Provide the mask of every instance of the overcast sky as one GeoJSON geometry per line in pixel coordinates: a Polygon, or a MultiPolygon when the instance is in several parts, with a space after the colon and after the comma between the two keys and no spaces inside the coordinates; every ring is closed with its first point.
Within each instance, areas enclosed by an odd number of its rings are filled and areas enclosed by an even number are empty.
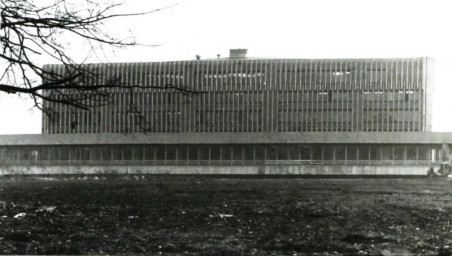
{"type": "MultiPolygon", "coordinates": [[[[124,0],[125,4],[117,11],[136,12],[177,4],[171,8],[154,14],[130,18],[121,18],[107,24],[107,29],[113,33],[127,35],[130,29],[138,41],[147,44],[158,44],[158,47],[139,47],[117,50],[105,49],[103,54],[89,54],[91,62],[106,61],[121,62],[179,60],[194,60],[196,53],[205,58],[215,58],[218,53],[227,58],[230,48],[248,48],[248,57],[295,58],[358,58],[413,57],[429,56],[435,58],[435,89],[433,107],[433,131],[452,131],[452,120],[451,116],[452,104],[451,74],[452,68],[452,17],[450,13],[449,1],[382,0],[376,1],[354,0],[298,0],[290,1],[202,0],[160,1],[124,0]]],[[[32,108],[31,103],[13,96],[0,94],[0,134],[23,133],[40,133],[41,116],[38,110],[32,108]]],[[[80,42],[71,40],[71,47],[82,61],[88,53],[80,42]]]]}

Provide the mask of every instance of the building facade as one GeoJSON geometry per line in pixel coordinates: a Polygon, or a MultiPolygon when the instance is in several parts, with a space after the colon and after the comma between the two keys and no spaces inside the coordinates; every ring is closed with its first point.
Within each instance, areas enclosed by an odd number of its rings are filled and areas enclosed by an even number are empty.
{"type": "MultiPolygon", "coordinates": [[[[44,106],[59,118],[43,115],[42,135],[0,136],[0,171],[4,174],[17,173],[136,173],[219,174],[306,174],[425,175],[428,168],[439,166],[442,145],[452,144],[452,133],[431,133],[433,78],[433,60],[428,58],[382,59],[328,59],[324,60],[264,59],[245,58],[243,50],[239,56],[223,59],[166,62],[95,64],[85,66],[101,80],[116,79],[123,85],[137,85],[141,88],[110,90],[107,104],[87,111],[45,101],[44,106]]],[[[46,65],[46,69],[62,75],[66,72],[64,66],[46,65]]],[[[49,92],[48,97],[62,97],[49,92]]]]}
{"type": "MultiPolygon", "coordinates": [[[[431,74],[432,60],[427,58],[391,59],[288,60],[284,59],[249,59],[233,58],[229,59],[148,63],[95,64],[86,66],[91,72],[102,74],[99,79],[119,78],[122,84],[142,86],[146,88],[129,90],[119,89],[111,93],[109,104],[86,111],[55,103],[47,103],[45,107],[59,115],[52,122],[47,115],[43,115],[43,134],[70,133],[117,133],[140,132],[178,133],[269,132],[431,132],[431,92],[433,88],[431,74]],[[192,91],[185,93],[173,88],[179,88],[192,91]],[[174,89],[154,89],[170,87],[174,89]]],[[[46,68],[62,75],[65,71],[63,66],[48,66],[46,68]]]]}

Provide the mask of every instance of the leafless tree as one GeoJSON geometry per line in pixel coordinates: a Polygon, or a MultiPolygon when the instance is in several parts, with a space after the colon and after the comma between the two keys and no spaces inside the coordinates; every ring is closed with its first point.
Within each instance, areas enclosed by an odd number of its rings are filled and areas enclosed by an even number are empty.
{"type": "Polygon", "coordinates": [[[108,1],[104,3],[99,0],[85,0],[80,5],[81,0],[74,2],[74,0],[54,0],[51,4],[36,3],[32,0],[0,0],[1,14],[0,34],[1,38],[0,67],[5,68],[0,75],[0,93],[21,94],[29,95],[34,101],[34,105],[50,115],[51,110],[45,108],[43,101],[66,104],[72,107],[86,109],[108,103],[110,89],[115,88],[127,90],[139,88],[169,89],[187,92],[192,91],[170,84],[162,86],[123,84],[119,77],[101,78],[102,74],[92,70],[86,65],[78,63],[70,56],[64,43],[65,37],[68,35],[86,39],[92,49],[100,46],[123,47],[139,45],[132,37],[117,38],[106,32],[104,28],[105,22],[115,18],[141,15],[145,15],[163,10],[172,6],[141,13],[117,13],[116,11],[121,5],[108,1]],[[44,57],[52,59],[64,67],[65,72],[55,72],[40,65],[35,59],[44,57]]]}

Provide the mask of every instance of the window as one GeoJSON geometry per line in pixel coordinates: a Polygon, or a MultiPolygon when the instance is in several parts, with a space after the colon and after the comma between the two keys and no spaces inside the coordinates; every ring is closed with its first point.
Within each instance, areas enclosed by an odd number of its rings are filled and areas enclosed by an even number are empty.
{"type": "Polygon", "coordinates": [[[133,146],[127,146],[123,147],[123,160],[133,160],[134,150],[133,146]]]}
{"type": "Polygon", "coordinates": [[[345,152],[346,154],[345,146],[335,146],[335,160],[339,160],[341,161],[346,159],[345,152]]]}
{"type": "Polygon", "coordinates": [[[202,160],[209,160],[209,147],[207,146],[200,146],[199,149],[199,159],[202,160]]]}
{"type": "Polygon", "coordinates": [[[234,145],[233,148],[233,160],[243,160],[243,146],[241,145],[234,145]]]}
{"type": "Polygon", "coordinates": [[[322,147],[320,146],[313,146],[312,151],[312,160],[322,160],[322,147]]]}
{"type": "Polygon", "coordinates": [[[258,160],[265,160],[265,146],[264,146],[259,145],[255,146],[255,159],[258,160]]]}
{"type": "Polygon", "coordinates": [[[215,145],[210,147],[210,160],[220,160],[221,154],[221,150],[220,146],[215,146],[215,145]]]}
{"type": "Polygon", "coordinates": [[[334,76],[338,76],[349,75],[352,73],[349,71],[335,71],[332,73],[334,76]]]}
{"type": "MultiPolygon", "coordinates": [[[[60,160],[69,160],[69,148],[67,147],[59,147],[60,155],[60,160]]],[[[36,151],[36,156],[37,154],[37,149],[36,151]]]]}
{"type": "Polygon", "coordinates": [[[370,147],[370,160],[380,160],[381,158],[381,149],[379,145],[373,145],[371,146],[370,147]]]}
{"type": "Polygon", "coordinates": [[[287,160],[288,158],[288,146],[286,145],[279,145],[277,150],[278,154],[277,159],[280,160],[287,160]]]}
{"type": "Polygon", "coordinates": [[[194,145],[189,145],[188,150],[188,156],[189,160],[193,161],[194,160],[198,160],[198,148],[194,145]]]}
{"type": "Polygon", "coordinates": [[[353,145],[348,145],[347,148],[347,160],[357,160],[358,155],[357,151],[357,146],[353,145]]]}
{"type": "Polygon", "coordinates": [[[145,147],[144,150],[144,154],[145,160],[154,160],[154,148],[152,147],[145,147]]]}
{"type": "Polygon", "coordinates": [[[275,145],[271,145],[267,147],[266,154],[267,152],[266,156],[266,160],[277,160],[278,154],[278,147],[275,145]]]}
{"type": "Polygon", "coordinates": [[[406,159],[409,160],[417,160],[417,147],[413,145],[411,146],[407,146],[406,149],[406,159]]]}
{"type": "Polygon", "coordinates": [[[369,160],[369,153],[370,151],[368,146],[360,146],[359,149],[359,154],[358,159],[361,160],[369,160]]]}
{"type": "Polygon", "coordinates": [[[254,146],[252,145],[244,145],[244,160],[254,160],[254,146]]]}
{"type": "Polygon", "coordinates": [[[115,146],[112,148],[112,152],[113,160],[122,160],[122,147],[120,146],[115,146]]]}
{"type": "MultiPolygon", "coordinates": [[[[88,147],[81,147],[80,150],[80,154],[81,160],[90,160],[90,148],[88,147]]],[[[51,151],[49,151],[50,155],[52,154],[51,151]]]]}
{"type": "Polygon", "coordinates": [[[423,146],[418,146],[418,159],[421,160],[430,160],[431,152],[430,147],[425,145],[421,145],[423,146]]]}
{"type": "Polygon", "coordinates": [[[143,160],[144,158],[143,146],[139,145],[135,146],[134,147],[134,159],[137,160],[143,160]]]}
{"type": "Polygon", "coordinates": [[[176,160],[177,156],[177,146],[166,146],[166,160],[176,160]]]}
{"type": "Polygon", "coordinates": [[[334,151],[333,146],[324,146],[323,149],[323,159],[326,160],[334,160],[334,151]]]}
{"type": "Polygon", "coordinates": [[[382,148],[382,160],[393,160],[394,157],[393,156],[392,146],[390,145],[383,145],[382,148]]]}
{"type": "Polygon", "coordinates": [[[154,147],[155,152],[156,160],[160,160],[161,161],[165,160],[165,147],[163,145],[159,145],[154,147]]]}
{"type": "Polygon", "coordinates": [[[296,145],[288,145],[287,147],[288,155],[288,159],[291,160],[298,160],[299,158],[299,147],[296,145]]]}
{"type": "Polygon", "coordinates": [[[404,160],[405,158],[405,148],[402,146],[394,146],[394,159],[397,160],[404,160]]]}
{"type": "Polygon", "coordinates": [[[300,147],[299,150],[300,150],[300,154],[301,160],[310,160],[311,158],[311,151],[310,147],[300,147]]]}
{"type": "Polygon", "coordinates": [[[223,147],[222,145],[221,152],[221,158],[223,161],[226,160],[231,160],[231,153],[232,147],[229,145],[224,145],[223,147]]]}

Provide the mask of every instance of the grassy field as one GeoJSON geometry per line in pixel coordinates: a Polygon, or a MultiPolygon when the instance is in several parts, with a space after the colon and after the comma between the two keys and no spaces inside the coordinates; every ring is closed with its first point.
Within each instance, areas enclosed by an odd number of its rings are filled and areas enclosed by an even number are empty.
{"type": "Polygon", "coordinates": [[[195,255],[349,255],[452,255],[452,183],[439,179],[226,179],[216,177],[184,176],[79,176],[75,177],[8,177],[0,179],[0,254],[178,254],[185,253],[195,255]]]}

